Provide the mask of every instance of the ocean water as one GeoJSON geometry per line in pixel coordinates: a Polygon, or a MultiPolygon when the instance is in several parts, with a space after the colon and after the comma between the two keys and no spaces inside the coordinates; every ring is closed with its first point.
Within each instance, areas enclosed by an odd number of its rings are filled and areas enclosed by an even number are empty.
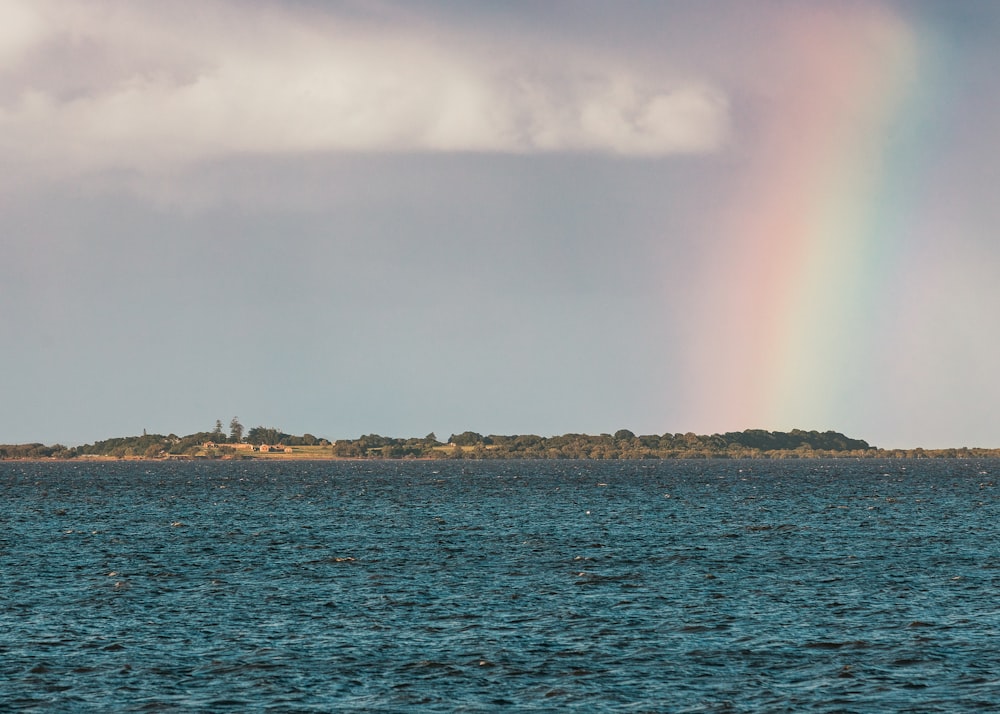
{"type": "Polygon", "coordinates": [[[1000,510],[997,486],[1000,461],[844,461],[490,462],[412,462],[0,463],[0,709],[15,711],[462,711],[783,712],[969,711],[1000,709],[1000,510]]]}

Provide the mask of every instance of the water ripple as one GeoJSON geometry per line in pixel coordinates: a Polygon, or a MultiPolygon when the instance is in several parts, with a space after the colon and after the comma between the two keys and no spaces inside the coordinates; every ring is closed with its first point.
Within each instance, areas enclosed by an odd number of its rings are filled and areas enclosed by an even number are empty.
{"type": "Polygon", "coordinates": [[[957,711],[1000,707],[1000,611],[993,596],[1000,585],[996,462],[527,462],[503,463],[0,463],[0,702],[18,711],[355,711],[484,711],[504,707],[543,711],[957,711]]]}

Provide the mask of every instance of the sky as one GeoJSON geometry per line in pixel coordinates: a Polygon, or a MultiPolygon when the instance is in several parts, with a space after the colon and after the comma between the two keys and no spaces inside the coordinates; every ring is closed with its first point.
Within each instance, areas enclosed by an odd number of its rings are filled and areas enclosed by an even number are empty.
{"type": "Polygon", "coordinates": [[[217,418],[337,439],[372,433],[403,437],[476,431],[483,434],[718,433],[754,428],[835,430],[885,448],[1000,446],[1000,279],[1000,174],[1000,3],[983,0],[715,0],[488,2],[484,0],[180,0],[0,0],[0,442],[86,443],[115,436],[211,430],[217,418]]]}

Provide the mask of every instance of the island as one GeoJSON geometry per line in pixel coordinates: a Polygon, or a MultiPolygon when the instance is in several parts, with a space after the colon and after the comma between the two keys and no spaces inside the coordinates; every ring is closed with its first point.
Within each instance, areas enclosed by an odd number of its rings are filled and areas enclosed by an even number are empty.
{"type": "Polygon", "coordinates": [[[421,438],[401,438],[370,434],[351,439],[330,440],[307,433],[299,436],[288,434],[277,428],[258,426],[246,431],[234,416],[227,434],[218,420],[213,430],[183,436],[154,434],[113,438],[72,447],[56,444],[0,444],[0,460],[86,460],[295,459],[300,460],[373,459],[735,459],[886,458],[1000,458],[1000,449],[987,448],[907,449],[883,449],[835,431],[807,431],[796,429],[786,432],[756,429],[707,435],[688,433],[637,435],[626,429],[595,435],[572,433],[557,436],[480,434],[470,431],[454,434],[442,443],[433,432],[421,438]]]}

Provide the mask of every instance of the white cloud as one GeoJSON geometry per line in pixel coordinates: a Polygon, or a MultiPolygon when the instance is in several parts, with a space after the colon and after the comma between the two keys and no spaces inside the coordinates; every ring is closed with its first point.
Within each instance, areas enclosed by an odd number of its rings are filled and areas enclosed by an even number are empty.
{"type": "Polygon", "coordinates": [[[45,25],[43,16],[28,3],[11,0],[0,6],[0,61],[5,65],[15,60],[26,50],[36,43],[45,34],[45,25]]]}
{"type": "Polygon", "coordinates": [[[159,8],[151,3],[97,2],[82,4],[53,0],[11,1],[0,12],[0,58],[7,60],[0,72],[0,158],[22,174],[56,175],[114,168],[152,172],[228,155],[337,151],[464,151],[489,152],[588,151],[640,155],[712,151],[725,141],[728,129],[727,98],[707,81],[675,77],[617,56],[595,54],[584,47],[508,43],[454,28],[388,21],[362,21],[299,8],[294,12],[279,5],[215,2],[159,8]]]}

